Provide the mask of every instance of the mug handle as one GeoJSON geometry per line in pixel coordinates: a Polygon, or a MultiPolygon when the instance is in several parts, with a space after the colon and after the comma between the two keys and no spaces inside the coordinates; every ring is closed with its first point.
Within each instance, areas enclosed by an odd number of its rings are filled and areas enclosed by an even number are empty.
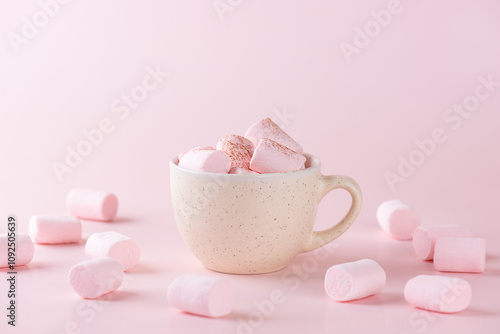
{"type": "Polygon", "coordinates": [[[319,201],[321,201],[326,194],[335,189],[340,188],[347,190],[352,198],[351,206],[348,212],[340,222],[328,229],[321,231],[312,231],[311,234],[304,247],[303,252],[312,251],[329,243],[337,238],[349,228],[357,217],[361,208],[362,195],[358,184],[351,177],[340,175],[325,176],[323,174],[320,178],[320,197],[319,201]]]}

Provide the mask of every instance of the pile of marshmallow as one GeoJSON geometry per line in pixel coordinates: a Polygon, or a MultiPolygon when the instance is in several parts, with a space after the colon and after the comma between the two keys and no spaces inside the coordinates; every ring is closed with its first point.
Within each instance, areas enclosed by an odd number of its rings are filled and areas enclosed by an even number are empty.
{"type": "MultiPolygon", "coordinates": [[[[387,201],[381,204],[377,211],[377,220],[382,229],[395,239],[400,240],[413,240],[413,248],[418,258],[425,261],[433,260],[434,268],[442,272],[460,272],[479,273],[484,272],[486,255],[485,238],[474,238],[471,231],[466,227],[458,225],[421,225],[420,218],[417,212],[407,205],[397,199],[387,201]]],[[[437,275],[420,275],[408,280],[404,290],[404,295],[407,302],[417,307],[443,313],[453,313],[462,311],[470,305],[472,291],[469,282],[461,278],[437,275]],[[448,292],[454,295],[450,297],[448,292]]],[[[385,273],[381,266],[374,261],[369,259],[335,266],[328,270],[325,280],[325,287],[328,294],[332,299],[339,301],[346,301],[365,297],[379,292],[385,287],[385,273]]]]}
{"type": "MultiPolygon", "coordinates": [[[[70,215],[35,215],[31,217],[29,225],[29,235],[17,233],[15,237],[16,249],[15,267],[29,264],[33,260],[35,249],[34,243],[48,245],[71,243],[79,243],[82,238],[82,226],[81,219],[107,222],[113,220],[118,210],[118,201],[115,195],[106,192],[82,189],[74,189],[68,194],[66,206],[70,215]]],[[[132,238],[113,231],[91,234],[85,243],[85,251],[90,260],[79,263],[73,266],[69,273],[69,280],[70,284],[77,294],[84,298],[95,299],[120,287],[123,281],[124,273],[133,267],[139,260],[141,251],[132,238]]],[[[9,267],[7,253],[9,241],[9,234],[1,234],[0,239],[0,268],[9,267]]]]}
{"type": "Polygon", "coordinates": [[[266,118],[252,125],[247,131],[244,137],[237,135],[229,135],[222,138],[218,141],[215,148],[211,146],[193,148],[178,155],[178,165],[185,168],[198,171],[231,174],[251,174],[274,173],[290,172],[304,169],[306,159],[303,154],[303,148],[270,119],[266,118]]]}

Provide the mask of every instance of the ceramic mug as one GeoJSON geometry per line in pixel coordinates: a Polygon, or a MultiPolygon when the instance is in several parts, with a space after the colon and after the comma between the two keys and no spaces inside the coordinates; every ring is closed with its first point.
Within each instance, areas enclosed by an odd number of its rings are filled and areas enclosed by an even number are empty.
{"type": "Polygon", "coordinates": [[[320,173],[320,159],[305,153],[306,159],[306,169],[294,172],[251,175],[210,173],[190,170],[178,166],[178,157],[173,158],[170,162],[170,181],[171,197],[176,223],[182,237],[194,255],[209,269],[220,272],[239,274],[255,274],[276,271],[285,267],[299,253],[311,251],[327,244],[335,239],[349,228],[360,212],[362,195],[359,187],[354,180],[346,176],[325,176],[320,173]],[[345,217],[331,228],[321,231],[312,231],[319,202],[327,193],[336,188],[342,188],[348,191],[352,198],[351,206],[345,217]]]}

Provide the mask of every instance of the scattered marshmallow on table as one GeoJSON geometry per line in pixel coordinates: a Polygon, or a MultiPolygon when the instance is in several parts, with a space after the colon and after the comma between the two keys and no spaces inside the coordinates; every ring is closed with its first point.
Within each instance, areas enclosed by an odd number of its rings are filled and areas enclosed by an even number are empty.
{"type": "Polygon", "coordinates": [[[103,257],[82,262],[72,267],[69,273],[69,281],[72,287],[79,296],[88,299],[95,299],[103,295],[115,290],[121,286],[124,276],[121,264],[116,260],[109,257],[103,257]]]}
{"type": "Polygon", "coordinates": [[[270,139],[260,139],[259,143],[255,149],[254,153],[250,162],[250,169],[259,173],[275,173],[296,171],[304,168],[304,164],[306,160],[304,156],[270,139]]]}
{"type": "Polygon", "coordinates": [[[270,139],[298,153],[303,153],[302,147],[293,139],[287,134],[276,124],[270,119],[266,118],[255,123],[246,131],[245,137],[252,141],[255,148],[259,143],[260,139],[265,138],[270,139]]]}
{"type": "Polygon", "coordinates": [[[120,262],[124,271],[131,269],[139,260],[141,253],[141,251],[137,244],[129,237],[110,230],[109,232],[95,233],[90,236],[87,241],[85,247],[85,251],[88,256],[92,258],[107,257],[113,258],[120,262]]]}
{"type": "Polygon", "coordinates": [[[225,152],[218,150],[195,149],[185,153],[179,161],[178,165],[185,168],[198,171],[218,173],[223,173],[227,174],[231,167],[231,159],[225,152]]]}
{"type": "Polygon", "coordinates": [[[72,215],[82,219],[101,221],[111,221],[116,215],[118,208],[118,201],[115,195],[107,192],[94,190],[82,189],[73,189],[68,195],[66,204],[68,212],[72,215]]]}
{"type": "Polygon", "coordinates": [[[232,167],[229,172],[229,174],[260,174],[256,172],[249,169],[238,167],[232,167]]]}
{"type": "Polygon", "coordinates": [[[34,242],[38,244],[52,244],[75,243],[80,241],[82,237],[82,225],[79,219],[73,216],[63,215],[35,215],[31,217],[29,225],[29,234],[34,242]]]}
{"type": "Polygon", "coordinates": [[[244,137],[236,135],[229,135],[224,137],[219,140],[216,146],[217,150],[220,150],[226,153],[230,157],[232,164],[230,165],[234,168],[235,167],[239,167],[248,169],[252,156],[254,149],[253,143],[248,139],[244,137]]]}
{"type": "Polygon", "coordinates": [[[465,280],[458,278],[434,275],[420,275],[411,279],[406,283],[404,291],[404,297],[408,303],[419,308],[444,313],[456,313],[464,310],[469,306],[471,299],[471,285],[465,280]]]}
{"type": "Polygon", "coordinates": [[[434,259],[434,268],[439,271],[464,272],[483,272],[485,268],[486,246],[485,238],[468,238],[446,237],[442,237],[437,239],[435,246],[434,259]]]}
{"type": "Polygon", "coordinates": [[[324,284],[327,295],[331,298],[336,301],[342,302],[364,298],[382,291],[386,284],[386,274],[384,270],[376,261],[369,259],[364,259],[358,261],[340,264],[330,267],[326,272],[324,284]]]}
{"type": "Polygon", "coordinates": [[[448,224],[448,225],[444,224],[440,225],[419,226],[415,231],[413,237],[413,247],[416,254],[421,260],[432,260],[434,256],[434,250],[437,239],[441,237],[472,237],[472,232],[466,227],[459,225],[448,224]]]}
{"type": "MultiPolygon", "coordinates": [[[[21,233],[16,233],[15,238],[15,267],[29,264],[32,260],[34,255],[34,245],[29,235],[21,233]]],[[[0,268],[4,268],[9,267],[9,243],[10,243],[8,234],[0,234],[0,268]]]]}
{"type": "Polygon", "coordinates": [[[232,311],[234,302],[234,290],[232,285],[228,280],[220,278],[214,277],[195,275],[183,275],[171,282],[168,291],[168,298],[171,305],[183,311],[202,316],[215,318],[224,316],[228,314],[232,311]]]}
{"type": "Polygon", "coordinates": [[[399,200],[395,199],[382,203],[378,208],[376,216],[379,223],[383,230],[390,234],[393,238],[401,240],[411,240],[416,229],[420,224],[420,219],[418,213],[399,200]]]}

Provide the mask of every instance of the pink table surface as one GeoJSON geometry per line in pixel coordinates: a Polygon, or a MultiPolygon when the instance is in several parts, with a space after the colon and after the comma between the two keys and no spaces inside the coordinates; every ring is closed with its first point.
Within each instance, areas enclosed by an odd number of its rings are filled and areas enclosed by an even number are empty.
{"type": "MultiPolygon", "coordinates": [[[[459,273],[440,273],[467,279],[473,287],[473,297],[470,308],[458,314],[441,314],[416,309],[406,303],[403,296],[404,285],[408,279],[420,274],[437,274],[431,262],[422,262],[414,255],[411,242],[396,241],[385,235],[376,224],[373,213],[366,209],[351,229],[327,247],[333,253],[327,257],[324,250],[297,256],[288,268],[274,273],[261,275],[229,275],[216,273],[204,268],[191,254],[180,238],[173,221],[167,191],[150,190],[143,193],[139,191],[120,194],[122,208],[118,219],[111,223],[84,221],[84,237],[99,231],[114,230],[134,237],[143,250],[142,262],[125,275],[125,283],[118,291],[94,301],[80,299],[72,290],[67,280],[67,274],[72,265],[86,259],[83,243],[71,245],[37,245],[35,258],[29,266],[19,269],[18,282],[18,327],[14,330],[1,323],[2,333],[6,328],[9,333],[60,333],[75,326],[83,333],[131,333],[141,331],[187,333],[273,333],[284,331],[295,333],[311,332],[316,333],[344,332],[349,333],[443,333],[451,328],[460,333],[471,333],[476,330],[492,334],[499,324],[499,301],[500,249],[495,228],[481,230],[478,234],[487,238],[488,248],[486,271],[481,274],[459,273]],[[223,319],[211,319],[185,314],[171,307],[167,300],[167,287],[175,277],[187,273],[224,277],[231,280],[236,288],[235,311],[223,319]],[[387,273],[387,286],[380,294],[350,303],[338,303],[329,299],[324,292],[323,281],[326,270],[335,264],[361,259],[370,257],[380,263],[387,273]],[[274,290],[280,290],[285,301],[270,308],[258,308],[271,298],[274,290]]],[[[63,196],[53,194],[30,204],[35,213],[43,208],[62,207],[50,203],[63,202],[63,196]]],[[[21,210],[17,212],[22,231],[32,210],[21,210]]],[[[453,221],[469,226],[476,231],[475,226],[464,221],[453,221]]],[[[0,291],[6,291],[6,284],[2,278],[0,291]]],[[[318,223],[329,222],[326,216],[318,223]]],[[[328,211],[326,202],[321,211],[328,211]]]]}
{"type": "MultiPolygon", "coordinates": [[[[5,233],[7,214],[17,214],[20,232],[27,232],[29,219],[32,214],[65,212],[65,197],[72,188],[81,187],[113,191],[121,201],[118,217],[113,223],[84,222],[84,239],[94,232],[112,230],[134,237],[144,253],[138,266],[126,274],[125,286],[102,300],[88,301],[79,298],[70,287],[66,277],[71,266],[85,259],[84,241],[74,245],[36,246],[34,261],[18,271],[18,328],[7,326],[4,311],[0,311],[0,333],[282,333],[496,333],[500,325],[500,241],[499,207],[500,87],[499,3],[494,1],[400,1],[399,13],[348,60],[341,50],[343,43],[353,44],[358,30],[375,21],[372,12],[388,8],[390,1],[221,1],[232,6],[220,18],[212,1],[72,1],[65,5],[16,51],[9,39],[11,33],[22,34],[23,17],[30,19],[41,10],[37,1],[0,1],[0,233],[5,233]],[[194,146],[214,145],[218,138],[230,133],[243,134],[248,126],[263,117],[272,117],[308,151],[322,159],[324,174],[347,174],[359,182],[364,196],[362,212],[352,228],[329,246],[333,253],[325,260],[318,252],[298,255],[289,267],[276,273],[252,276],[225,275],[206,270],[186,248],[176,228],[169,197],[169,158],[194,146]],[[375,218],[376,207],[384,200],[398,197],[420,212],[424,224],[462,223],[487,241],[486,271],[481,274],[449,273],[468,280],[473,288],[472,304],[463,313],[446,315],[416,309],[404,302],[403,289],[408,279],[419,274],[437,274],[431,263],[419,261],[413,253],[411,242],[394,241],[380,230],[375,218]],[[185,272],[229,278],[238,290],[234,312],[222,319],[209,319],[181,313],[170,306],[166,295],[169,282],[185,272]],[[370,257],[380,263],[388,273],[387,285],[381,294],[350,303],[337,303],[328,299],[323,288],[324,273],[331,265],[370,257]],[[53,169],[54,163],[65,163],[68,150],[74,150],[85,140],[85,133],[99,126],[103,119],[109,119],[113,127],[80,161],[59,179],[53,169]],[[138,93],[150,71],[168,72],[142,100],[127,108],[123,101],[134,91],[138,93]],[[396,173],[401,160],[413,158],[416,164],[392,186],[386,179],[388,172],[396,173]],[[418,143],[430,137],[437,128],[443,138],[428,155],[419,152],[418,143]],[[285,300],[271,310],[261,310],[275,290],[281,290],[285,300]],[[472,111],[460,116],[452,108],[475,101],[474,96],[482,96],[472,111]]],[[[339,220],[350,204],[347,193],[340,191],[329,194],[320,207],[315,229],[324,229],[339,220]]],[[[7,285],[3,268],[0,272],[0,310],[5,310],[7,285]]]]}

